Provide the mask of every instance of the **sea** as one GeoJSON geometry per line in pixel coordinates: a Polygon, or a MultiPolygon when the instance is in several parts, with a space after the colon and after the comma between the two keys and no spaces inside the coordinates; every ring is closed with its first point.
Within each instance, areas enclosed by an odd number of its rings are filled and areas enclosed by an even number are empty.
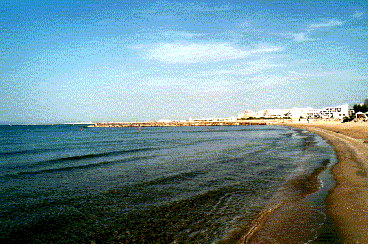
{"type": "Polygon", "coordinates": [[[331,171],[332,166],[338,162],[332,147],[319,136],[305,130],[281,126],[264,125],[189,127],[160,127],[126,128],[102,128],[79,125],[14,125],[0,127],[0,242],[6,243],[231,243],[340,243],[340,239],[334,223],[328,213],[327,194],[335,185],[331,171]]]}

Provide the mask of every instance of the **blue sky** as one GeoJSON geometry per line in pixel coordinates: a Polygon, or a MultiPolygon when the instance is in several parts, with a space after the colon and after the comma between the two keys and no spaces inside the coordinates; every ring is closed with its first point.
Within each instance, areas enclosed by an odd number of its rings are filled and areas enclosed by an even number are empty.
{"type": "Polygon", "coordinates": [[[163,119],[181,119],[209,117],[229,117],[249,109],[307,107],[320,108],[327,106],[362,103],[368,96],[368,74],[367,70],[368,44],[368,6],[366,1],[111,1],[12,1],[0,2],[0,83],[0,122],[31,123],[51,123],[69,121],[147,121],[163,119]]]}

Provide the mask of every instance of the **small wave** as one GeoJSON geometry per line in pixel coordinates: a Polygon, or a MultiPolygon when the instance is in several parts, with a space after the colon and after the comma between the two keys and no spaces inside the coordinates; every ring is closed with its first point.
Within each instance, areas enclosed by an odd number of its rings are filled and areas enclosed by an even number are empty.
{"type": "Polygon", "coordinates": [[[329,160],[323,160],[320,167],[318,167],[313,170],[302,175],[299,175],[287,181],[278,191],[271,201],[268,209],[260,213],[260,215],[254,221],[252,226],[244,236],[241,243],[269,243],[265,240],[269,238],[274,239],[274,238],[288,242],[283,242],[277,241],[272,243],[290,243],[290,239],[298,243],[304,243],[317,238],[316,230],[321,228],[326,219],[326,215],[323,209],[323,206],[313,206],[306,201],[307,196],[318,192],[322,187],[318,177],[322,171],[324,171],[329,163],[329,160]],[[289,226],[290,229],[300,226],[304,232],[299,234],[299,236],[294,236],[289,233],[280,234],[276,230],[282,228],[279,226],[289,226]]]}
{"type": "Polygon", "coordinates": [[[104,157],[111,156],[115,156],[128,153],[140,152],[149,151],[153,149],[151,148],[138,148],[140,149],[124,150],[116,151],[100,153],[92,154],[80,155],[68,157],[59,158],[59,159],[52,160],[46,161],[50,163],[55,162],[72,161],[77,160],[93,158],[104,157]]]}
{"type": "MultiPolygon", "coordinates": [[[[68,157],[63,157],[50,160],[40,161],[28,166],[28,169],[36,168],[37,166],[44,165],[50,165],[58,163],[70,162],[83,160],[86,159],[100,158],[102,157],[117,156],[130,153],[139,152],[149,151],[153,149],[151,148],[139,148],[141,149],[124,150],[108,152],[100,153],[89,154],[72,156],[68,157]]],[[[21,165],[22,169],[25,167],[21,165]]]]}
{"type": "Polygon", "coordinates": [[[131,162],[139,160],[144,160],[149,159],[154,157],[152,156],[147,156],[145,157],[141,157],[132,159],[120,160],[110,161],[106,161],[95,163],[79,165],[68,166],[57,168],[53,168],[43,169],[32,171],[23,171],[11,174],[4,175],[3,177],[14,178],[14,177],[18,177],[24,175],[32,175],[46,173],[54,173],[63,171],[67,171],[74,170],[91,168],[98,167],[106,165],[120,163],[131,162]]]}
{"type": "MultiPolygon", "coordinates": [[[[13,173],[2,175],[8,177],[13,175],[28,174],[34,172],[42,172],[44,169],[37,169],[41,166],[47,167],[55,164],[66,163],[71,163],[80,161],[88,159],[95,159],[121,155],[126,154],[138,152],[143,152],[153,150],[153,148],[138,148],[140,149],[124,150],[116,151],[100,153],[80,155],[73,156],[67,157],[63,157],[50,160],[45,160],[26,165],[12,165],[7,168],[13,172],[13,173]]],[[[88,163],[90,164],[85,163],[82,165],[99,165],[95,163],[88,163]]],[[[70,168],[75,168],[75,166],[71,166],[70,168]]],[[[108,164],[109,160],[105,160],[108,164]]],[[[102,164],[104,162],[97,162],[102,164]]],[[[42,149],[41,152],[45,152],[42,149]]],[[[85,166],[80,166],[83,167],[85,166]]],[[[66,167],[61,167],[64,168],[66,167]]]]}

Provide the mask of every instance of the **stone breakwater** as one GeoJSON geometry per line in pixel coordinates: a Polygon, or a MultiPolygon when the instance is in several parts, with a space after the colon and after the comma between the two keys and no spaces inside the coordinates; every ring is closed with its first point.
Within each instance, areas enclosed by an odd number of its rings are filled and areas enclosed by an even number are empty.
{"type": "Polygon", "coordinates": [[[93,125],[89,126],[90,127],[158,127],[179,126],[232,126],[237,125],[235,126],[256,125],[264,125],[269,124],[264,121],[235,121],[215,122],[211,121],[189,122],[190,121],[182,122],[178,122],[172,121],[174,122],[109,122],[97,123],[93,125]]]}

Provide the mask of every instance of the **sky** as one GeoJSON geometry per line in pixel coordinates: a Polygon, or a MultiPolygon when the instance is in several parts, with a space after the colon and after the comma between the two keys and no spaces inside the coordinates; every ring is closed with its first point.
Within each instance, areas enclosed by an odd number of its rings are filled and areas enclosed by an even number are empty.
{"type": "Polygon", "coordinates": [[[274,109],[300,107],[322,108],[328,106],[362,104],[368,97],[368,1],[282,1],[245,0],[241,1],[144,1],[90,1],[86,0],[32,1],[2,0],[0,6],[0,123],[50,123],[91,121],[95,122],[112,121],[151,121],[163,119],[178,120],[192,118],[227,117],[234,116],[246,110],[274,109]]]}

